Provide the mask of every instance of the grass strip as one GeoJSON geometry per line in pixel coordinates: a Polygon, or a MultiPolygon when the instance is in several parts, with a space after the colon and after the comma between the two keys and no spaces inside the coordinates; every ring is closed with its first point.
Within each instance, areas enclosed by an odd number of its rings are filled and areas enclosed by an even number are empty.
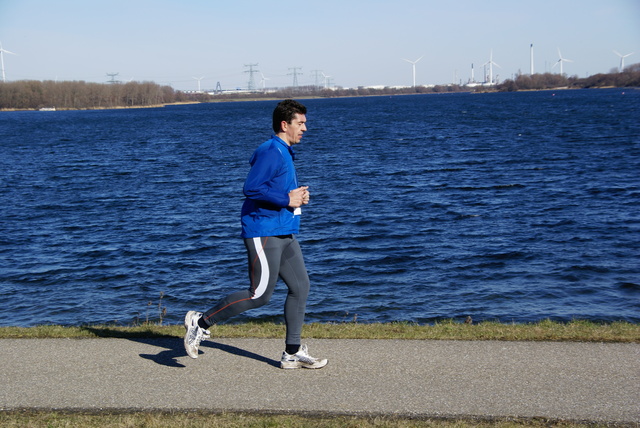
{"type": "Polygon", "coordinates": [[[600,426],[595,424],[576,421],[561,421],[538,418],[534,419],[502,418],[488,420],[478,419],[456,419],[434,418],[419,419],[390,416],[307,415],[289,414],[221,413],[190,412],[186,411],[162,412],[105,412],[99,413],[48,411],[0,411],[0,426],[5,427],[35,428],[44,427],[123,427],[143,427],[148,428],[171,427],[181,428],[204,427],[235,428],[243,427],[256,428],[272,427],[291,428],[407,428],[411,427],[460,428],[520,428],[524,427],[535,428],[541,427],[578,428],[600,426]]]}
{"type": "MultiPolygon", "coordinates": [[[[508,324],[487,321],[476,324],[463,324],[450,319],[430,325],[423,325],[405,322],[379,323],[359,323],[355,322],[335,323],[314,323],[306,324],[303,330],[303,338],[332,339],[400,339],[423,340],[492,340],[515,341],[563,341],[640,343],[640,325],[624,322],[605,323],[577,320],[565,323],[546,320],[534,323],[516,324],[508,324]]],[[[181,325],[161,325],[150,323],[134,326],[98,325],[74,326],[44,325],[32,327],[0,327],[0,338],[84,338],[183,337],[185,328],[181,325]]],[[[285,333],[285,325],[271,322],[249,322],[241,324],[229,324],[212,327],[213,337],[232,338],[282,338],[285,333]]]]}

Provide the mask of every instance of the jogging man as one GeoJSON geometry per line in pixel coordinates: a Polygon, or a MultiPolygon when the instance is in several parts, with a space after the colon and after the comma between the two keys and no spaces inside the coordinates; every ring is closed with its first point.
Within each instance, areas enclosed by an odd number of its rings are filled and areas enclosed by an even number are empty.
{"type": "Polygon", "coordinates": [[[288,288],[284,309],[286,332],[285,348],[281,360],[281,369],[309,368],[314,369],[325,367],[327,359],[318,359],[310,356],[306,345],[301,345],[301,335],[310,283],[300,247],[295,235],[299,232],[301,206],[309,203],[310,194],[307,186],[299,186],[293,162],[295,157],[293,145],[298,144],[306,130],[306,107],[295,100],[284,100],[277,105],[273,113],[273,136],[257,148],[250,159],[251,168],[246,179],[243,190],[246,198],[241,211],[242,237],[247,250],[250,284],[248,288],[231,294],[219,301],[215,306],[204,313],[190,311],[186,314],[184,346],[190,358],[197,358],[200,341],[210,338],[209,327],[250,309],[262,306],[270,300],[278,278],[282,278],[288,288]]]}

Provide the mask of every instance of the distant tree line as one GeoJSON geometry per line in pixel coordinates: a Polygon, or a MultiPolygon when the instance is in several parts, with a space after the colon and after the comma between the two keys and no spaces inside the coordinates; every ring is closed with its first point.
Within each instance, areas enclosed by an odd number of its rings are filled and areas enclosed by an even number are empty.
{"type": "Polygon", "coordinates": [[[552,89],[564,87],[571,88],[633,87],[640,87],[640,63],[625,68],[624,72],[613,72],[606,74],[597,74],[585,78],[571,77],[566,77],[559,74],[553,74],[549,73],[529,75],[520,75],[513,79],[506,80],[495,87],[496,90],[503,91],[536,90],[552,89]]]}
{"type": "Polygon", "coordinates": [[[90,83],[83,81],[61,81],[63,82],[26,80],[20,81],[0,83],[0,109],[34,109],[55,107],[61,109],[84,109],[130,107],[145,107],[185,101],[189,99],[182,92],[176,91],[169,86],[162,86],[152,82],[137,82],[106,84],[100,83],[90,83]]]}
{"type": "Polygon", "coordinates": [[[571,77],[549,73],[529,75],[520,74],[497,85],[468,87],[463,85],[443,85],[431,86],[370,88],[366,87],[350,88],[334,88],[328,89],[315,86],[292,87],[270,92],[223,92],[218,94],[200,93],[187,93],[175,90],[169,86],[162,86],[152,82],[106,83],[89,83],[82,81],[20,81],[0,83],[0,109],[35,109],[50,107],[61,109],[85,109],[131,107],[145,107],[184,102],[204,102],[252,99],[279,99],[301,97],[319,97],[323,98],[361,96],[417,94],[456,92],[480,92],[538,90],[561,88],[640,87],[640,63],[626,67],[624,71],[593,75],[585,78],[571,77]]]}

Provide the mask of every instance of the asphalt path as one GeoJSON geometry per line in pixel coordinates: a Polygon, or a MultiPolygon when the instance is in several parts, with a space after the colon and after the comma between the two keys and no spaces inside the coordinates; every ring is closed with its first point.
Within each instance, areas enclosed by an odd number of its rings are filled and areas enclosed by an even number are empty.
{"type": "Polygon", "coordinates": [[[310,414],[387,415],[419,417],[472,418],[529,418],[631,424],[640,424],[640,344],[620,344],[548,342],[389,340],[308,340],[310,354],[330,360],[324,369],[281,370],[278,364],[284,341],[275,339],[218,339],[202,342],[198,359],[187,358],[180,338],[142,339],[95,339],[0,339],[0,410],[24,409],[103,410],[181,410],[274,412],[310,414]]]}

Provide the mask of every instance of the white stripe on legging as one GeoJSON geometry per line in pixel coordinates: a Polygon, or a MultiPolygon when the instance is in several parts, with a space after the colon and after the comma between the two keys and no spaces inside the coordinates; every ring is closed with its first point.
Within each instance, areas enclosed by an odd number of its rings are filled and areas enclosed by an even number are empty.
{"type": "Polygon", "coordinates": [[[261,297],[266,291],[269,279],[269,266],[265,255],[263,249],[260,237],[254,237],[253,240],[261,266],[261,276],[260,281],[254,292],[252,299],[256,299],[261,297]]]}

